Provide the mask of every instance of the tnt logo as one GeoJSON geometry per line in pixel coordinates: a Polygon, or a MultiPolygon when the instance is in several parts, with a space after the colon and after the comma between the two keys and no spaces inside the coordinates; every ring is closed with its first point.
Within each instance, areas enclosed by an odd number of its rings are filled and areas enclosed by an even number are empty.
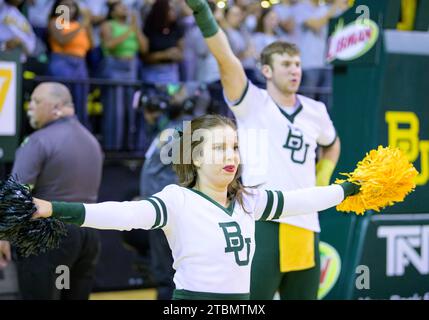
{"type": "Polygon", "coordinates": [[[429,180],[429,140],[419,140],[419,135],[420,123],[416,114],[412,112],[399,112],[387,111],[385,117],[385,119],[388,125],[388,144],[391,146],[400,148],[407,156],[410,162],[415,162],[420,155],[420,172],[416,179],[416,185],[425,185],[429,180]]]}
{"type": "Polygon", "coordinates": [[[387,245],[386,266],[386,276],[400,276],[404,275],[406,267],[412,265],[420,274],[424,275],[429,274],[429,225],[422,226],[382,226],[377,229],[377,236],[380,238],[386,238],[387,245]]]}

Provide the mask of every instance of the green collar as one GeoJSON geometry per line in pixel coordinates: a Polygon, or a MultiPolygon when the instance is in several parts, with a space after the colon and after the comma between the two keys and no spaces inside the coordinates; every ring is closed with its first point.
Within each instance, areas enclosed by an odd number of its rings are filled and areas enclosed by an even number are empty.
{"type": "Polygon", "coordinates": [[[230,216],[232,216],[234,209],[235,205],[235,201],[231,201],[228,207],[225,207],[207,195],[197,190],[190,188],[188,188],[188,190],[192,191],[205,199],[209,201],[221,209],[230,216]]]}
{"type": "Polygon", "coordinates": [[[299,104],[298,108],[291,114],[289,114],[282,109],[276,102],[274,102],[282,114],[292,123],[293,123],[296,116],[302,111],[303,107],[301,103],[299,101],[297,97],[297,101],[299,104]]]}

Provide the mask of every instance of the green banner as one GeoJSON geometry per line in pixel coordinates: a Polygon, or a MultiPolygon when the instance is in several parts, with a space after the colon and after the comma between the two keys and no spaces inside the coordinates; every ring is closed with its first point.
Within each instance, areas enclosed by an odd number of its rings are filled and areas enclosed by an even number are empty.
{"type": "Polygon", "coordinates": [[[328,58],[334,66],[333,108],[332,117],[342,143],[340,160],[334,176],[338,177],[340,172],[351,172],[368,151],[382,145],[398,146],[403,151],[419,172],[416,182],[416,190],[402,202],[387,208],[378,213],[366,212],[364,216],[340,213],[333,210],[321,214],[321,241],[326,249],[322,251],[322,270],[320,298],[331,299],[429,299],[429,173],[429,88],[427,78],[429,74],[429,36],[428,32],[403,32],[389,29],[396,27],[399,10],[398,1],[383,1],[355,1],[355,6],[331,24],[331,34],[328,58]],[[359,6],[368,7],[371,19],[364,23],[355,15],[359,6]]]}

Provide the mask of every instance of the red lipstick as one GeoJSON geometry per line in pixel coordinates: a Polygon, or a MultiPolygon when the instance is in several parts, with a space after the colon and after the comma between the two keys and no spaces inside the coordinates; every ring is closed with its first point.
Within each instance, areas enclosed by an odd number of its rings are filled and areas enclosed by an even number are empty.
{"type": "Polygon", "coordinates": [[[227,165],[229,166],[225,166],[223,169],[228,172],[231,173],[235,172],[236,167],[233,165],[227,165]]]}

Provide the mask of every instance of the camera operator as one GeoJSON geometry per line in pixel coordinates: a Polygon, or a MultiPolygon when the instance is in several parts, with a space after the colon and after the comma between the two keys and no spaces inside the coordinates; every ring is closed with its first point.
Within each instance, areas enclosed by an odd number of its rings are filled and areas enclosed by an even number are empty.
{"type": "Polygon", "coordinates": [[[140,154],[144,155],[146,152],[153,139],[165,128],[169,121],[168,115],[169,97],[158,88],[156,87],[149,87],[136,92],[134,98],[134,106],[137,110],[138,126],[137,149],[140,154]]]}

